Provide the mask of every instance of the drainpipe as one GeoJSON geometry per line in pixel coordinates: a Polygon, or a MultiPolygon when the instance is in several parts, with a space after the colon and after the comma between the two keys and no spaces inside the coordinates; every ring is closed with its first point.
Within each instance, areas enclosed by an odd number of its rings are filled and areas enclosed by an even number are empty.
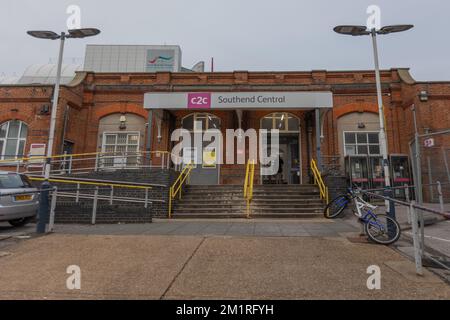
{"type": "Polygon", "coordinates": [[[306,131],[307,137],[306,141],[307,157],[307,164],[309,181],[311,184],[311,168],[310,166],[312,154],[311,145],[312,147],[312,136],[311,117],[311,113],[308,113],[305,118],[306,122],[306,131]]]}
{"type": "Polygon", "coordinates": [[[316,145],[316,151],[317,163],[318,167],[321,172],[323,171],[322,164],[321,144],[321,137],[322,133],[321,128],[320,113],[320,109],[316,107],[315,112],[315,125],[316,145]]]}
{"type": "Polygon", "coordinates": [[[64,111],[63,127],[62,132],[61,139],[61,143],[60,154],[62,155],[64,152],[64,145],[67,128],[68,117],[69,109],[69,105],[66,105],[66,107],[64,111]]]}
{"type": "Polygon", "coordinates": [[[146,149],[148,161],[150,166],[152,165],[151,155],[150,153],[152,150],[152,139],[153,117],[153,110],[151,109],[149,109],[148,114],[147,133],[146,149]]]}

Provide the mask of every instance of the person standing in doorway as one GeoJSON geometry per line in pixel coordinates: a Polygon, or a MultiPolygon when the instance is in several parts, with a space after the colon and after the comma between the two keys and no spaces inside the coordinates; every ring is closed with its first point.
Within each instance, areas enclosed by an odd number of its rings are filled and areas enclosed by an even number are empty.
{"type": "Polygon", "coordinates": [[[279,156],[279,166],[277,174],[276,183],[278,184],[282,184],[283,180],[283,170],[284,162],[282,156],[283,158],[283,153],[280,153],[279,156]]]}

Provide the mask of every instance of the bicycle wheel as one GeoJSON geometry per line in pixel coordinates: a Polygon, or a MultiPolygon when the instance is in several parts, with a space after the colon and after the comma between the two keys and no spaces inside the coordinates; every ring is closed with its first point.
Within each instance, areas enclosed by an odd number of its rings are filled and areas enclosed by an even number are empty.
{"type": "Polygon", "coordinates": [[[347,206],[350,201],[351,201],[349,197],[346,195],[341,195],[336,198],[327,204],[327,205],[324,210],[324,214],[325,218],[329,219],[333,219],[339,216],[344,210],[347,206]]]}
{"type": "Polygon", "coordinates": [[[373,241],[380,244],[387,245],[394,243],[400,238],[401,232],[400,226],[398,222],[394,219],[390,217],[385,214],[378,214],[368,218],[365,224],[365,231],[368,237],[373,241]]]}

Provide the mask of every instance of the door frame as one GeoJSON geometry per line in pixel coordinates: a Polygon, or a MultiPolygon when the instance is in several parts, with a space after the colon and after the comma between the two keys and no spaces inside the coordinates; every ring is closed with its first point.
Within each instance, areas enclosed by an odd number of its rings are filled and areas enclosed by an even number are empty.
{"type": "MultiPolygon", "coordinates": [[[[299,185],[302,185],[303,183],[303,174],[302,169],[303,171],[302,154],[302,150],[301,145],[302,147],[301,139],[302,135],[301,134],[301,130],[299,130],[298,133],[298,138],[299,158],[299,185]]],[[[290,132],[280,132],[279,134],[280,136],[284,134],[294,136],[295,132],[296,134],[297,132],[292,131],[290,132]]],[[[263,183],[262,167],[261,169],[260,167],[260,185],[264,184],[263,183]]],[[[293,168],[289,168],[289,170],[291,169],[293,168]]],[[[293,184],[291,185],[295,185],[297,184],[293,184]]],[[[290,145],[288,144],[287,144],[288,146],[290,145]]]]}

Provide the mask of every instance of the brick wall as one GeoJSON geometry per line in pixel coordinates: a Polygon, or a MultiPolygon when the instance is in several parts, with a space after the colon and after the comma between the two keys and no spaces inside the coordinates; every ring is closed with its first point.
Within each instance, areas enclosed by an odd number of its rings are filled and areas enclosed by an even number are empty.
{"type": "MultiPolygon", "coordinates": [[[[143,203],[121,202],[117,201],[110,205],[109,201],[99,201],[97,209],[97,223],[140,223],[151,222],[153,217],[167,217],[168,211],[168,202],[169,188],[173,183],[179,174],[173,170],[151,169],[143,170],[124,170],[97,172],[88,174],[74,175],[71,177],[78,178],[86,178],[90,179],[157,184],[163,186],[154,186],[149,191],[149,199],[163,200],[164,203],[155,202],[146,209],[143,203]]],[[[73,198],[66,198],[62,197],[57,200],[56,215],[55,219],[56,223],[91,223],[92,214],[93,200],[87,199],[81,200],[77,204],[73,198]]],[[[118,188],[114,188],[114,195],[120,197],[128,197],[145,199],[145,190],[138,189],[118,188]]],[[[55,183],[59,190],[76,189],[76,184],[65,184],[55,183]]],[[[110,187],[99,187],[99,195],[110,196],[110,187]]],[[[93,195],[95,186],[80,186],[85,189],[82,193],[93,195]]]]}
{"type": "MultiPolygon", "coordinates": [[[[92,73],[80,74],[76,83],[62,87],[58,109],[54,153],[59,155],[63,136],[62,132],[65,106],[69,104],[69,119],[65,138],[74,142],[74,153],[97,152],[98,124],[100,118],[113,113],[131,113],[139,115],[147,121],[147,111],[143,109],[144,93],[150,92],[231,91],[333,91],[334,109],[326,113],[322,151],[326,155],[335,155],[339,153],[336,122],[339,117],[350,112],[365,112],[378,113],[374,71],[329,71],[319,70],[310,72],[249,72],[245,71],[206,73],[170,73],[100,74],[92,73]]],[[[413,137],[414,131],[410,107],[414,102],[418,109],[419,132],[423,133],[427,130],[436,131],[450,127],[450,82],[416,82],[408,77],[405,69],[382,70],[381,75],[389,149],[390,153],[409,154],[409,142],[413,137]],[[426,103],[419,100],[418,94],[422,89],[429,92],[429,99],[426,103]]],[[[50,104],[53,91],[53,86],[0,86],[0,123],[14,119],[22,120],[28,124],[29,129],[26,149],[27,153],[31,143],[47,143],[50,115],[39,114],[43,104],[50,104]]],[[[172,112],[169,120],[163,122],[161,142],[157,140],[156,122],[154,118],[152,150],[170,151],[170,130],[179,126],[179,120],[186,112],[172,112]]],[[[263,114],[282,110],[266,110],[252,113],[244,111],[245,127],[259,127],[259,119],[263,114]]],[[[303,176],[307,175],[308,160],[306,156],[307,133],[302,133],[302,148],[303,176]]],[[[217,113],[228,127],[237,125],[232,112],[221,112],[217,113]]],[[[306,126],[306,111],[293,111],[301,118],[302,126],[306,126]]],[[[312,138],[312,156],[315,156],[315,142],[313,129],[312,138]]]]}

